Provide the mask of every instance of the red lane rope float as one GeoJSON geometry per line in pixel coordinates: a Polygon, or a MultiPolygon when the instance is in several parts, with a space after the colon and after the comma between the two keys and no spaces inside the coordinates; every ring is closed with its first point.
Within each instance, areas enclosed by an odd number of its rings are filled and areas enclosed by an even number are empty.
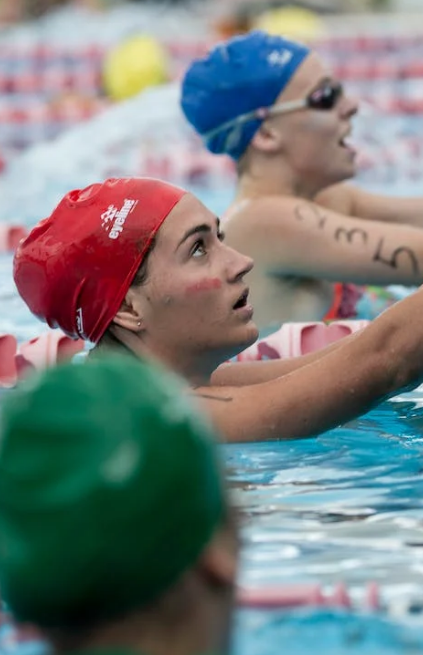
{"type": "MultiPolygon", "coordinates": [[[[314,584],[273,585],[265,587],[249,588],[240,588],[237,592],[237,602],[239,607],[265,610],[292,609],[300,607],[326,607],[341,608],[353,610],[355,606],[344,583],[339,583],[330,591],[324,591],[320,585],[314,584]]],[[[367,585],[364,595],[362,609],[376,611],[381,609],[381,605],[378,586],[372,582],[367,585]]]]}
{"type": "Polygon", "coordinates": [[[0,253],[13,252],[16,248],[21,240],[27,235],[28,231],[24,226],[18,225],[0,223],[0,253]]]}
{"type": "Polygon", "coordinates": [[[328,323],[320,322],[296,323],[285,323],[279,330],[265,338],[258,341],[237,356],[237,361],[252,361],[268,359],[291,358],[313,352],[322,348],[365,327],[370,322],[365,320],[341,320],[328,323]]]}
{"type": "Polygon", "coordinates": [[[0,387],[9,388],[14,386],[20,378],[24,377],[36,370],[41,370],[53,366],[57,363],[70,359],[75,355],[84,350],[85,345],[83,340],[72,340],[59,330],[50,330],[37,337],[18,346],[16,338],[10,334],[0,335],[0,387]]]}
{"type": "Polygon", "coordinates": [[[6,334],[4,335],[0,335],[0,387],[12,387],[16,384],[17,378],[17,371],[15,357],[17,349],[17,339],[12,335],[6,334]]]}

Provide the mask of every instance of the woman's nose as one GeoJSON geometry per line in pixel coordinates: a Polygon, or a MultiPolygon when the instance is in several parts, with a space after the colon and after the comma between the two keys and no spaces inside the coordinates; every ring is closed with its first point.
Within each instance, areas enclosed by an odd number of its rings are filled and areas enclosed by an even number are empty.
{"type": "Polygon", "coordinates": [[[339,107],[342,117],[346,117],[349,118],[353,116],[358,112],[359,106],[358,101],[353,97],[349,95],[342,96],[341,102],[339,107]]]}
{"type": "Polygon", "coordinates": [[[232,248],[228,248],[232,253],[233,263],[231,269],[231,279],[238,280],[251,271],[254,265],[254,260],[250,257],[232,248]]]}

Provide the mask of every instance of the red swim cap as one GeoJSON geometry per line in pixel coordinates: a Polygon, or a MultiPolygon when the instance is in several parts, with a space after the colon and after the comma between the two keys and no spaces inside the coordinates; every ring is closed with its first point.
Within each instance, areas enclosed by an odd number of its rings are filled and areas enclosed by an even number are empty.
{"type": "Polygon", "coordinates": [[[19,292],[33,314],[53,328],[60,327],[69,337],[86,339],[97,343],[118,311],[130,285],[155,235],[168,215],[187,191],[158,180],[144,178],[108,179],[103,183],[94,184],[82,190],[74,190],[65,196],[49,217],[38,223],[18,247],[14,259],[14,279],[19,292]]]}

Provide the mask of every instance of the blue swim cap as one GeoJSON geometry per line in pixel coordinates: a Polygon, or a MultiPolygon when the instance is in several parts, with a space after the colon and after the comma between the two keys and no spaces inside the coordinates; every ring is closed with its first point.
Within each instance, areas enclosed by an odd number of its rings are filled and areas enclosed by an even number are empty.
{"type": "Polygon", "coordinates": [[[307,47],[279,36],[273,36],[261,31],[253,31],[246,35],[238,36],[216,46],[205,58],[194,61],[186,73],[182,83],[181,107],[187,119],[202,137],[207,148],[215,154],[227,154],[236,160],[244,153],[255,133],[264,119],[255,117],[238,123],[236,119],[257,109],[272,106],[299,66],[311,50],[307,47]]]}

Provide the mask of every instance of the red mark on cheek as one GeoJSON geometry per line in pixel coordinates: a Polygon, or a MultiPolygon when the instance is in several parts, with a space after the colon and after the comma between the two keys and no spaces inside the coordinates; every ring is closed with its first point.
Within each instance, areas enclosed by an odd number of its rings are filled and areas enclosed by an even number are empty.
{"type": "Polygon", "coordinates": [[[221,288],[222,284],[221,280],[217,278],[206,278],[199,281],[194,284],[188,286],[185,291],[186,295],[192,295],[196,293],[209,291],[219,289],[221,288]]]}

